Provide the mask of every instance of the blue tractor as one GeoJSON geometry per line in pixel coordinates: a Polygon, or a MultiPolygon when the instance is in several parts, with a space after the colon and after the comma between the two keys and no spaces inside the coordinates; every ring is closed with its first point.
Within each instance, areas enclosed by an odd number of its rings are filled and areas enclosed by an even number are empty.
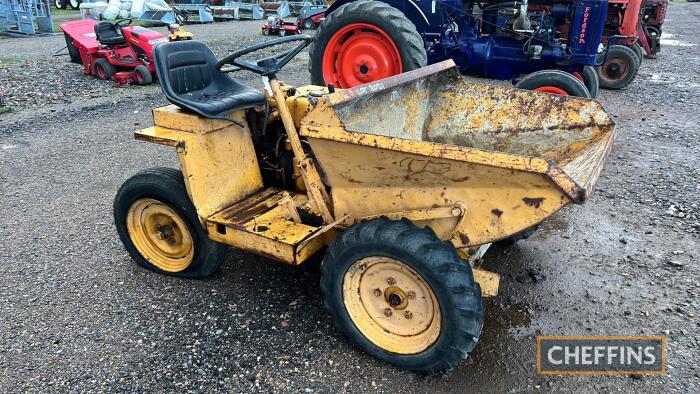
{"type": "Polygon", "coordinates": [[[347,88],[374,81],[450,58],[454,60],[463,73],[497,79],[518,81],[516,87],[551,93],[595,98],[599,84],[595,68],[604,61],[605,53],[601,41],[609,0],[485,0],[481,1],[463,0],[337,0],[330,7],[317,33],[315,42],[310,51],[309,67],[313,83],[321,85],[332,84],[336,87],[347,88]]]}

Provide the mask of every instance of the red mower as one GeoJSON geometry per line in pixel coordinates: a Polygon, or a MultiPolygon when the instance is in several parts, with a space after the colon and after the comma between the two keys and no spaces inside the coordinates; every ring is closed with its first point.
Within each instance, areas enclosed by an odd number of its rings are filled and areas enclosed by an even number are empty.
{"type": "Polygon", "coordinates": [[[64,33],[67,46],[71,61],[83,65],[85,74],[94,76],[104,80],[113,80],[121,84],[134,82],[140,85],[145,85],[153,82],[155,69],[153,62],[152,52],[153,46],[178,38],[178,26],[171,26],[171,39],[161,33],[138,26],[131,26],[132,19],[123,19],[115,23],[108,21],[97,21],[89,19],[61,23],[60,27],[64,33]]]}
{"type": "Polygon", "coordinates": [[[267,21],[262,27],[262,34],[266,36],[274,35],[278,35],[282,37],[289,35],[301,34],[301,28],[302,26],[300,22],[284,22],[282,18],[277,18],[270,16],[272,17],[268,17],[267,21]]]}
{"type": "Polygon", "coordinates": [[[316,29],[321,23],[325,18],[326,7],[311,11],[305,14],[300,14],[298,17],[298,22],[302,27],[303,29],[308,30],[316,29]]]}

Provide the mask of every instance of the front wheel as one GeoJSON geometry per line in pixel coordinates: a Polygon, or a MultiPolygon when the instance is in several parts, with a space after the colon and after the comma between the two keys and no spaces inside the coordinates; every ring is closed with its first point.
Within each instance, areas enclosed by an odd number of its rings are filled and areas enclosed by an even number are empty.
{"type": "Polygon", "coordinates": [[[417,31],[415,25],[399,10],[379,1],[354,1],[340,7],[326,17],[319,27],[309,53],[309,70],[313,84],[323,86],[330,84],[340,88],[348,88],[375,81],[427,66],[427,56],[422,37],[417,31]]]}
{"type": "Polygon", "coordinates": [[[589,90],[584,83],[573,75],[563,71],[555,70],[542,70],[527,75],[516,84],[515,87],[521,89],[537,91],[537,92],[569,96],[574,96],[586,98],[591,98],[589,90]]]}
{"type": "Polygon", "coordinates": [[[306,30],[311,30],[315,28],[315,26],[314,22],[310,19],[306,19],[303,23],[303,28],[306,30]]]}
{"type": "Polygon", "coordinates": [[[639,42],[635,42],[635,44],[631,47],[638,59],[638,67],[641,66],[642,61],[644,57],[644,50],[642,46],[639,42]]]}
{"type": "Polygon", "coordinates": [[[67,5],[67,0],[54,0],[55,6],[58,9],[65,9],[67,5]]]}
{"type": "Polygon", "coordinates": [[[93,74],[100,79],[105,80],[110,80],[112,76],[116,73],[116,67],[109,63],[109,61],[104,58],[98,58],[93,65],[93,74]]]}
{"type": "Polygon", "coordinates": [[[455,367],[476,346],[484,321],[484,314],[480,286],[475,282],[469,265],[459,259],[453,246],[448,242],[439,240],[433,231],[427,228],[419,228],[407,220],[396,221],[382,218],[353,225],[330,246],[322,264],[321,288],[325,296],[325,306],[333,316],[336,324],[354,344],[372,356],[402,368],[430,372],[455,367]]]}
{"type": "Polygon", "coordinates": [[[599,91],[599,85],[600,83],[597,70],[593,67],[588,65],[583,67],[583,69],[580,75],[582,81],[585,85],[589,92],[591,98],[596,99],[599,91]]]}
{"type": "Polygon", "coordinates": [[[129,179],[121,186],[115,198],[113,207],[115,223],[119,236],[131,258],[140,266],[163,274],[188,278],[204,278],[216,272],[226,256],[227,247],[209,239],[187,194],[182,173],[178,170],[167,168],[155,168],[140,172],[129,179]]]}
{"type": "Polygon", "coordinates": [[[135,68],[133,73],[135,82],[140,85],[146,85],[152,83],[153,79],[152,74],[147,67],[143,65],[140,65],[135,68]]]}
{"type": "Polygon", "coordinates": [[[71,9],[75,10],[79,10],[79,7],[82,2],[81,0],[68,0],[69,3],[71,7],[71,9]]]}
{"type": "Polygon", "coordinates": [[[286,30],[284,29],[280,29],[278,33],[279,36],[282,37],[286,36],[286,30]]]}
{"type": "Polygon", "coordinates": [[[600,66],[599,70],[600,86],[605,89],[618,90],[627,86],[635,79],[638,69],[638,59],[636,54],[631,48],[621,45],[613,45],[608,50],[608,54],[606,62],[600,66]]]}

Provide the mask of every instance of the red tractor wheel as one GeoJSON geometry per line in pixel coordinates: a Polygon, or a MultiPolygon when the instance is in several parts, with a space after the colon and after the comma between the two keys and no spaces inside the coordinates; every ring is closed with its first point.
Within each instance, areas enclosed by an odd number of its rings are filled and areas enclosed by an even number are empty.
{"type": "Polygon", "coordinates": [[[621,45],[614,45],[609,48],[606,62],[599,68],[599,72],[600,86],[605,89],[609,89],[616,90],[624,88],[632,82],[636,76],[638,69],[638,59],[636,54],[631,48],[621,45]]]}
{"type": "Polygon", "coordinates": [[[105,59],[101,58],[97,59],[93,65],[93,75],[100,79],[105,80],[110,80],[112,76],[116,73],[116,68],[105,59]]]}
{"type": "Polygon", "coordinates": [[[153,79],[152,75],[150,71],[145,65],[140,65],[135,68],[133,73],[135,82],[140,85],[146,85],[152,83],[153,79]]]}
{"type": "Polygon", "coordinates": [[[337,87],[347,88],[375,81],[425,66],[427,59],[423,41],[412,22],[400,11],[382,2],[376,1],[358,1],[341,6],[322,22],[310,51],[309,69],[313,83],[317,85],[332,84],[337,87]]]}
{"type": "Polygon", "coordinates": [[[531,90],[543,93],[590,98],[590,93],[584,83],[571,74],[563,71],[555,70],[543,70],[529,74],[517,83],[515,87],[520,89],[531,90]]]}

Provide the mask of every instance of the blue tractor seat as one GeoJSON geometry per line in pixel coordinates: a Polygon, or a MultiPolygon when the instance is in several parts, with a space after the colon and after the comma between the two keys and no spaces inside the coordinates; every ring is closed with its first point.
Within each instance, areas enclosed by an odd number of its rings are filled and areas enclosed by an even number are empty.
{"type": "Polygon", "coordinates": [[[193,112],[208,118],[221,119],[227,114],[240,109],[250,108],[266,103],[266,96],[260,91],[239,82],[217,69],[217,59],[211,50],[204,43],[190,40],[166,43],[155,46],[153,53],[156,71],[163,92],[168,100],[175,105],[185,110],[193,112]]]}

